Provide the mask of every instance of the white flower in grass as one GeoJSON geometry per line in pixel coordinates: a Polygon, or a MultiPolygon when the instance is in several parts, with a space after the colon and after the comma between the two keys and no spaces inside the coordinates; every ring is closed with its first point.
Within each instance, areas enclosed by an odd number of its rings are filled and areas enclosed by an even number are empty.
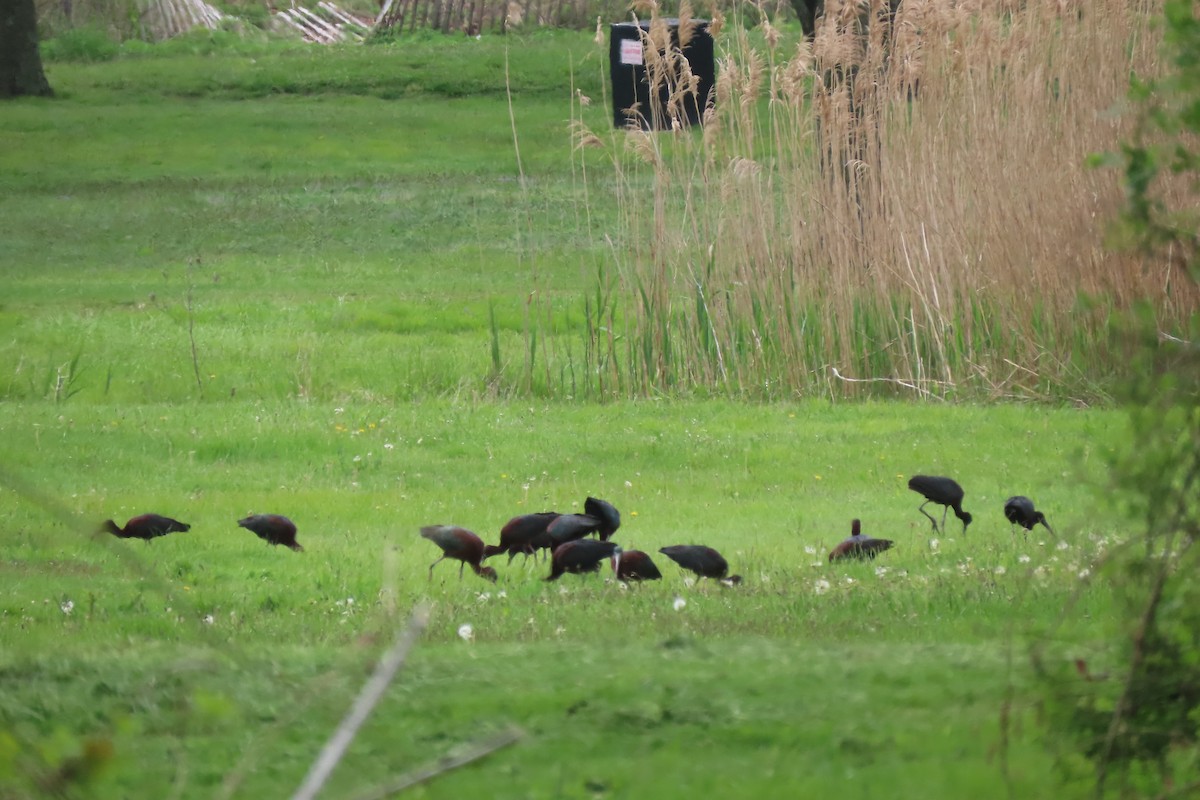
{"type": "Polygon", "coordinates": [[[352,460],[352,461],[357,463],[362,461],[362,456],[360,455],[355,455],[352,460]]]}
{"type": "Polygon", "coordinates": [[[843,584],[847,586],[853,585],[857,583],[856,579],[851,577],[847,576],[843,580],[843,584]]]}
{"type": "Polygon", "coordinates": [[[496,593],[497,599],[504,599],[508,596],[505,590],[501,590],[496,593]]]}
{"type": "Polygon", "coordinates": [[[458,636],[463,640],[467,642],[473,642],[474,638],[474,632],[473,627],[470,623],[465,623],[460,625],[457,631],[458,636]]]}
{"type": "Polygon", "coordinates": [[[1065,541],[1061,541],[1056,545],[1056,549],[1062,551],[1069,549],[1070,545],[1065,541]]]}
{"type": "Polygon", "coordinates": [[[1090,576],[1091,572],[1089,568],[1084,568],[1078,572],[1078,577],[1082,580],[1086,580],[1090,576]]]}
{"type": "Polygon", "coordinates": [[[874,569],[876,577],[881,578],[888,574],[888,568],[883,566],[879,566],[874,569]]]}
{"type": "Polygon", "coordinates": [[[632,488],[633,485],[631,481],[627,480],[624,483],[624,484],[626,488],[632,488]]]}
{"type": "Polygon", "coordinates": [[[821,568],[827,565],[823,561],[810,562],[810,567],[815,568],[821,568]]]}
{"type": "Polygon", "coordinates": [[[566,632],[566,628],[560,625],[556,627],[554,632],[556,636],[560,636],[566,632]]]}
{"type": "Polygon", "coordinates": [[[205,624],[211,625],[215,622],[213,614],[208,614],[202,619],[205,624]]]}
{"type": "Polygon", "coordinates": [[[675,596],[673,603],[673,607],[675,611],[679,611],[686,607],[687,603],[685,599],[680,596],[675,596]]]}
{"type": "Polygon", "coordinates": [[[1031,560],[1030,556],[1024,554],[1018,555],[1018,562],[1023,564],[1025,563],[1029,563],[1031,560]]]}
{"type": "Polygon", "coordinates": [[[383,445],[384,449],[386,450],[390,450],[394,449],[394,444],[389,442],[383,445]]]}
{"type": "Polygon", "coordinates": [[[815,547],[811,546],[804,546],[804,552],[809,555],[815,555],[817,551],[815,547]]]}
{"type": "Polygon", "coordinates": [[[997,566],[994,570],[994,574],[998,575],[1002,575],[1006,574],[1007,569],[1003,566],[997,566]]]}
{"type": "Polygon", "coordinates": [[[929,546],[930,550],[935,551],[939,550],[940,544],[940,540],[936,538],[929,539],[929,546]]]}
{"type": "Polygon", "coordinates": [[[339,415],[343,413],[344,413],[344,408],[339,407],[334,409],[334,413],[339,415]]]}
{"type": "Polygon", "coordinates": [[[73,611],[74,607],[74,602],[68,599],[61,603],[60,606],[61,611],[66,615],[70,615],[73,611]]]}
{"type": "Polygon", "coordinates": [[[816,594],[821,595],[827,592],[831,587],[830,581],[823,579],[817,579],[813,585],[813,589],[816,594]]]}
{"type": "Polygon", "coordinates": [[[691,577],[687,577],[683,580],[685,587],[690,588],[695,585],[695,579],[691,577]]]}
{"type": "Polygon", "coordinates": [[[488,592],[477,593],[477,598],[480,603],[485,603],[491,599],[491,594],[488,592]]]}

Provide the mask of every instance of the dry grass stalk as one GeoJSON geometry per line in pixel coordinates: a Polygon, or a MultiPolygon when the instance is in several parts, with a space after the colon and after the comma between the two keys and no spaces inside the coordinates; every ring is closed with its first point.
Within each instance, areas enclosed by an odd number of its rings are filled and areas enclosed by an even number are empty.
{"type": "MultiPolygon", "coordinates": [[[[780,62],[750,46],[744,32],[727,35],[703,134],[672,137],[626,132],[635,161],[614,157],[630,255],[620,260],[632,360],[643,359],[641,392],[728,382],[747,394],[909,392],[896,380],[942,396],[973,392],[981,396],[1089,395],[1119,368],[1105,352],[1108,314],[1146,298],[1158,309],[1164,329],[1173,330],[1200,306],[1195,289],[1169,262],[1107,251],[1102,245],[1104,229],[1124,200],[1118,175],[1085,166],[1088,155],[1115,148],[1128,125],[1113,109],[1122,103],[1131,71],[1154,73],[1158,36],[1147,15],[1148,3],[1098,0],[1085,6],[1053,0],[905,0],[892,22],[887,1],[829,2],[815,40],[780,62]],[[872,382],[838,381],[828,367],[872,382]]],[[[657,51],[655,80],[670,80],[677,48],[657,51]]],[[[655,44],[665,41],[661,20],[653,17],[649,37],[655,44]]],[[[669,113],[678,113],[674,93],[689,91],[684,79],[673,86],[669,113]]]]}

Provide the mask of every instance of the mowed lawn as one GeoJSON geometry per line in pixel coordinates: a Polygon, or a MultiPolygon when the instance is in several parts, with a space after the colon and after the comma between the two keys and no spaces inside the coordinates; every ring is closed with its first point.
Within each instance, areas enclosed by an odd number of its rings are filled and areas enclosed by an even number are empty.
{"type": "MultiPolygon", "coordinates": [[[[86,791],[101,797],[280,797],[291,793],[416,603],[431,603],[430,625],[335,775],[327,797],[346,797],[512,724],[524,731],[520,743],[413,791],[429,797],[626,797],[1055,798],[1082,795],[1075,764],[1061,771],[1039,725],[1028,648],[1048,636],[1054,660],[1091,659],[1114,635],[1110,593],[1096,581],[1094,558],[1126,533],[1106,490],[1105,453],[1123,439],[1116,410],[1019,405],[843,404],[810,397],[766,406],[692,397],[589,403],[493,391],[488,371],[527,359],[526,318],[533,292],[556,302],[563,336],[579,328],[578,306],[594,285],[609,210],[600,173],[584,188],[570,158],[570,83],[528,85],[514,96],[525,177],[517,170],[504,85],[457,98],[417,88],[386,97],[352,79],[371,67],[357,52],[333,51],[326,66],[286,69],[289,53],[254,54],[279,81],[326,75],[311,88],[275,98],[244,90],[261,75],[245,54],[208,56],[214,81],[195,88],[195,58],[149,58],[145,77],[126,60],[94,66],[49,65],[63,100],[6,105],[0,133],[0,231],[7,266],[0,277],[0,577],[0,788],[18,798],[52,791],[68,760],[87,750],[113,753],[86,791]],[[608,499],[622,511],[621,545],[653,553],[666,544],[703,543],[720,549],[746,581],[734,589],[691,580],[661,555],[662,582],[624,588],[609,573],[545,583],[546,563],[498,560],[495,586],[445,561],[416,531],[428,523],[458,523],[493,541],[509,516],[537,510],[579,511],[588,494],[608,499]],[[955,475],[977,520],[965,535],[951,514],[946,533],[933,534],[905,480],[917,472],[955,475]],[[148,544],[91,535],[98,523],[150,511],[183,519],[194,527],[148,544]],[[829,565],[824,558],[856,519],[897,545],[874,563],[829,565]],[[240,516],[282,512],[297,522],[304,554],[271,547],[235,525],[240,516]],[[1000,509],[1013,493],[1033,496],[1059,534],[1012,532],[1000,509]]],[[[553,64],[589,63],[589,35],[528,39],[553,64]]]]}

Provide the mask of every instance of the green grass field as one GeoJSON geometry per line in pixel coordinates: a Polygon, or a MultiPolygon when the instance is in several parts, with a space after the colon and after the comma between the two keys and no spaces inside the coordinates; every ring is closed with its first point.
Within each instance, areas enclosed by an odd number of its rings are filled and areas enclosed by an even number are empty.
{"type": "MultiPolygon", "coordinates": [[[[1090,580],[1094,557],[1124,532],[1106,492],[1105,453],[1123,439],[1117,411],[1025,405],[843,404],[814,398],[764,405],[686,398],[594,403],[493,391],[494,340],[504,369],[524,363],[531,292],[549,298],[566,333],[581,325],[582,297],[595,291],[596,233],[612,223],[597,175],[585,199],[570,159],[571,63],[587,93],[603,94],[590,33],[510,39],[521,60],[512,97],[526,182],[520,181],[496,42],[453,41],[360,50],[141,52],[104,64],[49,63],[59,100],[6,104],[0,127],[0,235],[6,260],[0,283],[0,541],[0,796],[276,797],[291,793],[416,603],[431,602],[429,627],[323,795],[345,798],[510,724],[525,732],[519,744],[414,791],[428,797],[767,797],[1058,798],[1084,795],[1087,774],[1044,739],[1028,656],[1030,642],[1049,635],[1055,657],[1099,659],[1116,630],[1110,595],[1090,580]],[[596,576],[545,583],[546,564],[499,559],[495,586],[444,562],[426,576],[437,549],[416,534],[425,523],[460,523],[492,541],[510,515],[540,510],[577,511],[588,494],[610,499],[624,514],[618,542],[647,551],[693,541],[717,547],[747,580],[735,589],[692,582],[660,555],[664,581],[630,588],[596,576]],[[905,481],[914,472],[956,475],[977,522],[934,537],[905,481]],[[188,521],[194,529],[146,544],[89,535],[96,524],[153,510],[188,521]],[[897,545],[875,563],[829,566],[824,559],[854,519],[897,545]],[[298,523],[304,554],[267,546],[234,523],[253,512],[285,513],[298,523]],[[1031,494],[1061,535],[1012,533],[1000,510],[1005,497],[1031,494]],[[63,770],[90,743],[114,754],[90,783],[71,784],[63,770]],[[458,67],[382,89],[365,76],[411,71],[437,54],[458,67]]],[[[587,110],[598,127],[608,113],[599,99],[587,110]]]]}

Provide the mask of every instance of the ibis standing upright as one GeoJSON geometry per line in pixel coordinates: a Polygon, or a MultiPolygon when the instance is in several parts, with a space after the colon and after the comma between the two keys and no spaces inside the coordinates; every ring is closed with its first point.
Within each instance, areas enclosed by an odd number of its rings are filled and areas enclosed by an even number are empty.
{"type": "Polygon", "coordinates": [[[952,509],[958,519],[962,521],[964,535],[968,526],[972,521],[972,515],[961,508],[964,495],[962,487],[954,480],[948,477],[917,475],[909,479],[908,488],[927,498],[918,509],[931,521],[935,533],[939,530],[937,520],[923,509],[930,502],[944,506],[941,530],[945,534],[945,521],[948,511],[952,509]]]}
{"type": "Polygon", "coordinates": [[[1006,501],[1004,507],[1004,513],[1007,520],[1014,525],[1020,525],[1027,531],[1031,531],[1035,524],[1041,524],[1054,535],[1054,531],[1048,523],[1043,513],[1036,510],[1033,502],[1030,498],[1023,496],[1013,496],[1006,501]]]}

